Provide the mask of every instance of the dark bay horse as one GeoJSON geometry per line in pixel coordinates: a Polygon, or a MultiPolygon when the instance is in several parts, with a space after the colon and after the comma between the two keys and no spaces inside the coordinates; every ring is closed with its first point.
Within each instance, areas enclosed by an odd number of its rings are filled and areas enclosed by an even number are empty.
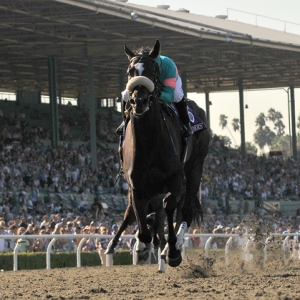
{"type": "MultiPolygon", "coordinates": [[[[182,261],[180,248],[184,241],[184,234],[193,221],[200,221],[203,215],[200,201],[197,195],[201,181],[204,161],[208,151],[210,136],[209,130],[196,131],[189,139],[184,139],[181,134],[181,128],[178,120],[159,99],[160,92],[158,87],[159,77],[159,67],[156,61],[160,51],[160,44],[158,40],[149,54],[144,55],[134,54],[125,44],[125,52],[130,62],[127,72],[129,80],[126,87],[131,96],[130,100],[129,121],[126,130],[122,153],[123,161],[122,166],[125,178],[129,185],[128,197],[129,203],[123,224],[131,221],[133,211],[139,227],[137,243],[140,254],[146,251],[145,244],[150,243],[152,238],[146,219],[152,199],[161,194],[165,195],[163,201],[163,206],[167,217],[168,227],[168,242],[166,250],[170,266],[177,267],[182,261]],[[176,229],[174,226],[176,210],[176,229]]],[[[205,112],[192,101],[188,101],[188,106],[206,123],[205,112]]]]}

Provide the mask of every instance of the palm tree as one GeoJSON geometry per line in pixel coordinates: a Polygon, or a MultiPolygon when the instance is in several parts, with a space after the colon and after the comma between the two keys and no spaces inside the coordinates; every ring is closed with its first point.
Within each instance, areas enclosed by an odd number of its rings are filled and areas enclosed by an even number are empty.
{"type": "Polygon", "coordinates": [[[298,116],[297,122],[298,121],[296,126],[297,126],[298,129],[300,129],[300,113],[298,116]]]}
{"type": "Polygon", "coordinates": [[[251,142],[247,142],[246,141],[245,146],[247,153],[251,153],[256,155],[257,153],[257,149],[254,144],[251,143],[251,142]]]}
{"type": "Polygon", "coordinates": [[[271,129],[267,126],[264,127],[266,128],[261,128],[259,127],[256,131],[253,136],[254,138],[254,142],[260,147],[261,151],[262,151],[265,145],[271,146],[273,141],[275,137],[276,136],[274,132],[270,130],[271,129]]]}
{"type": "Polygon", "coordinates": [[[259,129],[260,129],[264,128],[262,127],[265,126],[266,122],[266,118],[267,119],[265,115],[263,114],[265,113],[260,113],[258,117],[257,117],[255,121],[255,125],[259,127],[259,129]]]}
{"type": "Polygon", "coordinates": [[[241,130],[240,129],[240,124],[239,119],[235,118],[233,118],[232,123],[233,128],[234,132],[241,130]]]}
{"type": "Polygon", "coordinates": [[[219,118],[219,124],[222,128],[223,130],[227,125],[227,118],[229,117],[225,116],[227,115],[221,114],[219,118]]]}
{"type": "Polygon", "coordinates": [[[229,117],[223,114],[221,114],[219,118],[219,124],[223,130],[226,127],[228,129],[229,133],[231,136],[235,144],[236,145],[237,145],[235,140],[228,126],[227,125],[227,118],[229,117]]]}
{"type": "Polygon", "coordinates": [[[272,108],[270,108],[268,112],[268,120],[274,123],[274,128],[277,132],[277,135],[282,136],[283,136],[285,132],[284,131],[285,126],[282,121],[283,116],[282,116],[281,112],[279,112],[272,108]]]}

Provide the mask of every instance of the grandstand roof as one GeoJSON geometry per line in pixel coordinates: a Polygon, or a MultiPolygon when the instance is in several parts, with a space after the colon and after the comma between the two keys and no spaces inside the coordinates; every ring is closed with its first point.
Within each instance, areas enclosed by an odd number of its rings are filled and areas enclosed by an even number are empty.
{"type": "Polygon", "coordinates": [[[87,73],[88,57],[93,57],[94,65],[95,96],[118,96],[120,89],[120,74],[124,74],[128,64],[123,48],[124,41],[131,49],[146,45],[152,46],[157,38],[161,41],[163,54],[172,57],[177,65],[180,73],[185,73],[187,78],[187,92],[194,92],[236,90],[238,81],[243,79],[245,89],[284,87],[292,85],[300,88],[300,36],[296,35],[219,18],[196,15],[185,11],[171,11],[167,9],[135,5],[121,1],[55,0],[0,0],[0,77],[0,88],[13,91],[18,90],[39,90],[43,93],[48,93],[48,56],[56,56],[57,68],[57,89],[64,96],[74,96],[87,91],[87,73]],[[136,13],[137,19],[133,18],[132,13],[136,13]]]}

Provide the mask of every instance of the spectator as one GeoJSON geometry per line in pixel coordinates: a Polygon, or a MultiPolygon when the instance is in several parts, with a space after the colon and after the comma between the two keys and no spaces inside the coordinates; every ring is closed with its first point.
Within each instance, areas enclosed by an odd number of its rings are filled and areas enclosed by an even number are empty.
{"type": "MultiPolygon", "coordinates": [[[[8,235],[17,235],[18,233],[18,228],[15,224],[11,224],[13,225],[9,226],[8,231],[8,235]]],[[[8,240],[9,246],[8,251],[14,251],[16,243],[16,239],[15,238],[11,238],[8,240]]]]}
{"type": "MultiPolygon", "coordinates": [[[[96,249],[95,240],[94,238],[88,238],[84,244],[82,248],[83,251],[92,251],[96,249]]],[[[83,233],[85,234],[89,234],[91,233],[89,228],[87,227],[83,229],[83,233]]]]}
{"type": "MultiPolygon", "coordinates": [[[[225,246],[225,242],[224,238],[218,237],[216,239],[215,237],[212,243],[212,244],[215,249],[223,249],[225,246]]],[[[221,225],[216,225],[212,233],[214,234],[223,233],[224,233],[224,227],[221,225]]]]}
{"type": "MultiPolygon", "coordinates": [[[[109,241],[109,239],[105,238],[97,238],[96,241],[96,246],[98,250],[98,251],[102,266],[106,266],[106,255],[104,254],[107,248],[109,241]]],[[[100,226],[100,233],[101,235],[105,235],[107,234],[107,230],[105,226],[100,226]]]]}
{"type": "MultiPolygon", "coordinates": [[[[76,228],[75,226],[75,230],[74,235],[82,234],[83,232],[82,233],[81,227],[77,226],[76,228]]],[[[76,248],[77,248],[82,238],[74,238],[73,240],[76,246],[76,248]]]]}
{"type": "MultiPolygon", "coordinates": [[[[9,244],[9,240],[1,239],[0,240],[0,252],[4,252],[8,251],[10,246],[9,244]]],[[[9,234],[5,231],[5,227],[3,223],[4,222],[0,222],[0,235],[7,235],[9,234]]]]}
{"type": "Polygon", "coordinates": [[[117,224],[113,224],[112,227],[112,229],[111,234],[114,235],[118,232],[118,225],[117,224]]]}
{"type": "MultiPolygon", "coordinates": [[[[196,248],[200,248],[201,242],[201,238],[199,237],[192,237],[192,247],[196,248]]],[[[200,230],[198,229],[194,229],[192,233],[193,234],[200,234],[200,230]]]]}
{"type": "MultiPolygon", "coordinates": [[[[47,249],[48,245],[50,241],[50,239],[44,238],[38,238],[37,240],[36,238],[35,248],[35,252],[45,252],[47,249]]],[[[46,235],[47,233],[47,231],[43,229],[44,230],[41,230],[39,234],[42,235],[46,235]]]]}
{"type": "Polygon", "coordinates": [[[94,198],[94,202],[91,205],[91,211],[93,215],[96,220],[100,217],[101,214],[102,216],[102,209],[103,209],[102,205],[98,200],[97,198],[94,198]]]}
{"type": "MultiPolygon", "coordinates": [[[[34,229],[32,224],[28,224],[28,225],[24,233],[24,235],[32,235],[33,233],[33,229],[34,229]]],[[[28,239],[30,246],[31,250],[32,249],[34,244],[34,240],[32,239],[28,239]]]]}
{"type": "MultiPolygon", "coordinates": [[[[23,238],[19,238],[16,243],[18,253],[19,252],[26,252],[31,250],[29,241],[25,237],[23,238]]],[[[24,235],[26,229],[24,227],[20,227],[17,234],[20,235],[24,235]]]]}

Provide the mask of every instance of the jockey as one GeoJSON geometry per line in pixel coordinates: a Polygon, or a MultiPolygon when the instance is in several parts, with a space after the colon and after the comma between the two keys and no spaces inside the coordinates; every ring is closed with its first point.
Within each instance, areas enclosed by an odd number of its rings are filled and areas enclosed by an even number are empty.
{"type": "MultiPolygon", "coordinates": [[[[170,105],[173,101],[176,107],[180,118],[183,124],[184,133],[183,134],[184,137],[188,137],[193,134],[193,130],[190,124],[190,120],[188,115],[187,106],[182,88],[182,82],[180,77],[176,66],[173,60],[166,56],[159,55],[156,59],[158,65],[160,69],[159,80],[158,86],[161,92],[160,100],[165,103],[170,105]]],[[[127,107],[125,106],[130,97],[129,93],[126,89],[122,92],[123,108],[127,107]]],[[[123,122],[118,128],[116,132],[120,135],[124,134],[123,133],[123,128],[126,122],[123,122]]],[[[138,55],[148,55],[151,51],[147,49],[148,50],[142,50],[138,52],[138,55]]]]}

